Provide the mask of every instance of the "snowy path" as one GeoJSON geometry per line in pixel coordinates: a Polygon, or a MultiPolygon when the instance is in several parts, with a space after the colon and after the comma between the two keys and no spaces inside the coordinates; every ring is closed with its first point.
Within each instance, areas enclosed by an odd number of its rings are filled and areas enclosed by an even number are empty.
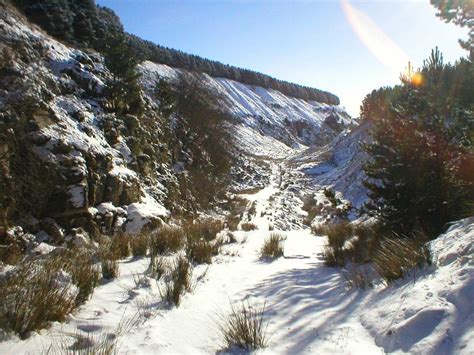
{"type": "MultiPolygon", "coordinates": [[[[197,282],[194,292],[185,295],[178,308],[155,310],[159,295],[156,285],[149,285],[131,290],[140,273],[147,267],[147,259],[121,261],[121,276],[116,280],[96,289],[92,297],[66,325],[55,326],[56,330],[69,331],[76,328],[86,332],[113,332],[122,318],[130,317],[137,312],[138,299],[147,300],[149,309],[155,315],[120,336],[119,353],[129,354],[176,353],[182,354],[215,353],[225,347],[218,329],[219,315],[228,313],[231,303],[249,299],[252,304],[266,304],[270,340],[268,348],[259,351],[263,353],[302,353],[375,354],[383,352],[374,343],[373,339],[359,322],[358,312],[353,312],[363,296],[362,292],[348,292],[343,289],[343,281],[338,271],[324,266],[321,257],[325,239],[311,235],[309,229],[280,232],[286,235],[284,257],[271,262],[259,260],[259,251],[264,241],[269,235],[269,224],[279,206],[270,205],[269,198],[279,191],[279,172],[275,167],[271,184],[253,195],[245,195],[251,202],[255,201],[256,213],[252,220],[258,227],[256,231],[235,233],[237,238],[246,241],[233,246],[237,256],[218,256],[205,272],[207,266],[199,265],[195,270],[195,275],[206,275],[197,282]]],[[[44,337],[37,335],[27,342],[26,351],[44,347],[44,337]]],[[[25,351],[25,342],[8,349],[8,353],[20,353],[25,351]]]]}
{"type": "Polygon", "coordinates": [[[193,294],[186,295],[180,307],[165,312],[147,323],[134,334],[128,336],[120,350],[129,353],[214,353],[222,348],[222,341],[217,329],[219,314],[229,311],[230,303],[248,299],[253,303],[262,304],[266,302],[269,325],[268,330],[271,336],[269,346],[263,353],[365,353],[381,353],[380,349],[375,346],[372,339],[357,320],[357,316],[351,317],[351,307],[360,300],[357,293],[349,294],[342,288],[342,281],[338,272],[324,267],[319,255],[323,247],[324,239],[311,236],[308,230],[286,232],[285,257],[272,262],[259,261],[259,250],[268,234],[268,216],[262,214],[268,207],[268,200],[278,189],[276,176],[271,185],[255,194],[244,196],[252,202],[256,200],[256,214],[253,221],[260,229],[250,232],[237,232],[238,237],[246,237],[246,242],[241,245],[240,256],[214,264],[209,269],[204,280],[198,284],[193,294]]]}

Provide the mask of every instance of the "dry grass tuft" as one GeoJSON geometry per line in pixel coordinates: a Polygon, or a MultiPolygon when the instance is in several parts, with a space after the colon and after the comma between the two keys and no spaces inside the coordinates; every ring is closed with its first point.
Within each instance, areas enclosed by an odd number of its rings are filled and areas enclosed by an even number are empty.
{"type": "Polygon", "coordinates": [[[102,260],[101,264],[102,272],[102,277],[106,279],[113,279],[119,276],[119,266],[117,260],[102,260]]]}
{"type": "Polygon", "coordinates": [[[264,316],[265,310],[265,304],[261,307],[252,306],[248,303],[242,302],[239,308],[232,305],[231,306],[230,314],[221,316],[221,321],[219,325],[219,329],[223,337],[227,347],[230,348],[235,346],[249,351],[266,347],[268,342],[267,331],[268,322],[265,322],[264,316]]]}
{"type": "Polygon", "coordinates": [[[241,229],[244,231],[249,231],[256,230],[257,228],[257,227],[254,223],[250,222],[245,222],[241,224],[241,229]]]}
{"type": "Polygon", "coordinates": [[[172,227],[164,226],[158,230],[153,233],[150,239],[150,253],[153,255],[165,255],[170,253],[174,253],[180,250],[184,246],[184,242],[185,238],[183,229],[179,227],[172,227]]]}
{"type": "Polygon", "coordinates": [[[143,232],[141,233],[136,235],[132,235],[130,238],[130,246],[133,257],[142,257],[146,256],[150,238],[150,234],[143,232]]]}
{"type": "Polygon", "coordinates": [[[76,306],[77,289],[69,282],[64,282],[68,276],[44,262],[27,262],[20,265],[0,281],[0,327],[6,331],[12,331],[16,333],[23,339],[27,337],[30,332],[44,328],[54,321],[64,321],[66,317],[76,306]]]}
{"type": "Polygon", "coordinates": [[[171,273],[168,278],[165,282],[165,287],[163,292],[160,291],[163,300],[168,303],[172,303],[179,307],[182,294],[186,292],[190,292],[192,289],[192,266],[187,258],[181,255],[174,263],[172,267],[171,273]]]}
{"type": "Polygon", "coordinates": [[[396,236],[391,238],[386,238],[381,241],[374,253],[373,260],[374,268],[380,276],[384,279],[386,283],[390,283],[407,275],[409,271],[422,267],[427,264],[431,264],[431,257],[428,249],[425,245],[426,239],[421,236],[400,237],[396,236]]]}
{"type": "Polygon", "coordinates": [[[109,252],[108,259],[112,260],[116,260],[123,259],[129,257],[131,253],[130,246],[130,236],[124,233],[125,232],[121,232],[113,236],[109,248],[109,252]]]}
{"type": "Polygon", "coordinates": [[[278,258],[284,255],[284,251],[283,242],[285,240],[285,236],[281,234],[277,233],[271,233],[269,238],[266,239],[262,247],[260,252],[261,258],[271,258],[273,259],[278,258]]]}

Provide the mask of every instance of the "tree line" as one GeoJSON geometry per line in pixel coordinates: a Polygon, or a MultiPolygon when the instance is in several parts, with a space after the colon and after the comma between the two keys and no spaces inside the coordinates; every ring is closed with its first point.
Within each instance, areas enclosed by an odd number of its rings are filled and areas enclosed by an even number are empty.
{"type": "Polygon", "coordinates": [[[340,104],[339,98],[335,95],[325,91],[280,80],[267,75],[250,70],[236,67],[159,45],[125,32],[118,16],[111,9],[96,5],[94,0],[11,0],[31,21],[39,25],[54,37],[75,45],[85,48],[89,47],[101,51],[104,40],[112,34],[117,32],[124,35],[127,44],[141,61],[146,60],[175,67],[197,72],[202,72],[214,77],[221,77],[241,82],[246,84],[259,86],[269,89],[275,89],[286,95],[306,100],[312,100],[327,104],[336,105],[340,104]]]}

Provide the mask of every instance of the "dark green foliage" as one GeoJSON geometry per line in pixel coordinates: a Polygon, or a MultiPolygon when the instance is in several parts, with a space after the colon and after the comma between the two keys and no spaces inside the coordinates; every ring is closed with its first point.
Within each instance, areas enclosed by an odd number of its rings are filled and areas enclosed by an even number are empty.
{"type": "Polygon", "coordinates": [[[118,31],[114,32],[109,32],[100,46],[104,56],[105,64],[112,74],[112,78],[108,81],[106,93],[109,101],[111,110],[117,113],[122,114],[130,113],[137,114],[141,114],[143,107],[141,96],[141,90],[138,82],[139,74],[136,69],[136,67],[140,60],[136,54],[129,45],[124,34],[118,31]]]}
{"type": "Polygon", "coordinates": [[[362,117],[372,123],[371,135],[373,140],[364,147],[372,159],[365,167],[365,171],[370,180],[364,184],[369,188],[371,201],[367,206],[370,212],[384,223],[390,231],[401,234],[409,234],[419,228],[432,238],[441,232],[447,222],[461,218],[461,212],[467,201],[474,200],[474,157],[472,147],[474,135],[474,117],[473,113],[474,95],[474,74],[472,63],[462,60],[453,66],[444,64],[440,53],[436,49],[417,74],[418,80],[402,76],[402,84],[392,89],[384,88],[374,92],[365,98],[362,109],[362,117]]]}
{"type": "Polygon", "coordinates": [[[431,4],[438,9],[437,17],[438,16],[447,22],[452,22],[462,27],[468,27],[469,31],[469,36],[468,40],[459,40],[462,47],[469,51],[471,60],[474,60],[474,20],[473,22],[474,14],[474,3],[470,0],[431,0],[431,4]]]}
{"type": "Polygon", "coordinates": [[[195,198],[197,206],[206,209],[218,198],[224,195],[230,179],[230,169],[233,163],[233,155],[234,143],[233,138],[228,129],[230,117],[221,110],[223,102],[222,96],[207,86],[202,76],[197,74],[180,77],[173,90],[177,116],[171,128],[171,135],[168,142],[172,155],[172,164],[181,164],[189,173],[186,180],[181,181],[182,187],[190,191],[195,198]]]}

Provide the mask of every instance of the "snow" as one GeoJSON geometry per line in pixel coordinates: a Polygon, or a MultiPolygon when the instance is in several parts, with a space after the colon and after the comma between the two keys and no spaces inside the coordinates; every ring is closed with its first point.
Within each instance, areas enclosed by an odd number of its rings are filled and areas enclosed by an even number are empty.
{"type": "Polygon", "coordinates": [[[127,208],[127,216],[126,231],[129,233],[136,233],[140,231],[152,219],[156,219],[169,218],[170,212],[162,205],[155,201],[152,197],[147,194],[145,195],[140,202],[130,204],[127,208]]]}
{"type": "MultiPolygon", "coordinates": [[[[334,134],[334,132],[329,132],[324,122],[328,116],[335,116],[340,123],[344,125],[352,124],[353,120],[347,116],[341,106],[333,106],[311,101],[307,101],[284,95],[278,91],[245,84],[233,80],[222,78],[214,78],[204,74],[203,77],[209,87],[221,94],[225,103],[224,107],[235,119],[237,134],[241,148],[248,153],[261,156],[282,157],[293,149],[299,149],[309,145],[318,144],[334,134]],[[306,127],[297,135],[291,125],[300,123],[306,127]]],[[[146,61],[139,65],[139,70],[142,74],[141,79],[142,83],[149,93],[153,92],[156,83],[159,78],[164,78],[172,81],[177,79],[179,75],[186,71],[146,61]]]]}
{"type": "Polygon", "coordinates": [[[474,354],[474,217],[453,224],[447,232],[430,243],[435,265],[416,276],[416,280],[410,279],[402,280],[393,286],[376,290],[366,304],[366,312],[362,317],[362,322],[373,335],[377,344],[383,347],[386,352],[406,352],[432,354],[447,354],[451,353],[466,354],[474,354]]]}
{"type": "MultiPolygon", "coordinates": [[[[297,218],[300,208],[281,187],[280,176],[283,169],[273,164],[271,184],[256,193],[241,196],[249,199],[249,206],[255,203],[257,213],[250,219],[259,229],[250,232],[238,231],[234,233],[239,243],[224,245],[222,254],[215,257],[212,265],[195,265],[193,273],[195,287],[192,292],[184,295],[179,307],[165,307],[161,301],[159,283],[143,274],[148,266],[149,258],[127,259],[120,262],[120,275],[116,280],[100,285],[89,300],[63,324],[54,324],[52,328],[32,335],[29,339],[22,341],[14,337],[0,343],[0,353],[15,354],[33,353],[46,348],[59,337],[69,332],[84,334],[114,334],[118,337],[119,353],[128,354],[170,353],[191,354],[209,354],[223,350],[225,346],[218,330],[219,317],[229,312],[231,304],[236,305],[245,300],[254,305],[266,304],[265,316],[268,323],[269,344],[267,348],[259,350],[260,354],[329,353],[346,354],[372,354],[387,352],[403,353],[442,354],[452,353],[471,354],[474,350],[473,334],[474,248],[474,218],[458,221],[445,233],[431,243],[435,264],[417,273],[415,283],[412,276],[386,287],[381,285],[371,290],[346,290],[344,278],[339,269],[323,266],[322,253],[326,239],[311,235],[309,229],[302,228],[276,232],[285,234],[284,257],[271,261],[260,259],[259,252],[264,241],[270,234],[269,227],[278,217],[277,210],[281,207],[272,202],[274,195],[280,195],[282,203],[291,204],[287,219],[297,218]],[[120,331],[116,328],[119,323],[131,325],[120,331]]],[[[155,205],[145,197],[144,202],[130,205],[129,217],[136,209],[142,216],[167,214],[163,208],[155,205]]],[[[112,207],[102,203],[96,210],[103,214],[112,207]]]]}

